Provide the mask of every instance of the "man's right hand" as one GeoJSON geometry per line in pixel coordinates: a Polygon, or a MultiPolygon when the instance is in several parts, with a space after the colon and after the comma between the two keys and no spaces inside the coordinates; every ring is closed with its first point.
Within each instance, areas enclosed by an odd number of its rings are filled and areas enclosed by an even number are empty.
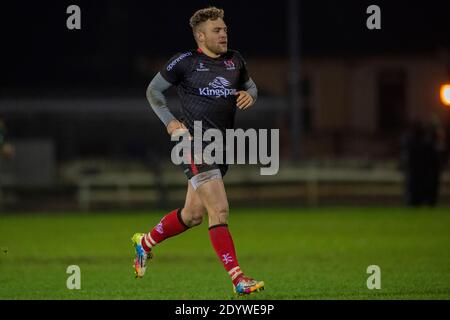
{"type": "Polygon", "coordinates": [[[175,120],[170,121],[168,125],[167,126],[167,131],[171,137],[174,133],[175,133],[175,131],[179,129],[182,130],[187,130],[187,129],[184,124],[179,121],[175,119],[175,120]]]}

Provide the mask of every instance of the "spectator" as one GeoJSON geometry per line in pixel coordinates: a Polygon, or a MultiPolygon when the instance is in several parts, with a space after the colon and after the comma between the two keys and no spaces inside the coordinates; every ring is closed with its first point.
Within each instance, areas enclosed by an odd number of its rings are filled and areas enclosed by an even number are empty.
{"type": "Polygon", "coordinates": [[[15,155],[15,150],[14,146],[10,143],[6,142],[5,135],[6,137],[6,127],[3,120],[1,118],[0,121],[0,155],[1,157],[9,159],[14,157],[15,155]]]}
{"type": "Polygon", "coordinates": [[[440,178],[443,165],[443,156],[444,152],[443,148],[445,144],[442,140],[443,136],[438,121],[428,123],[416,122],[413,123],[402,139],[402,162],[401,166],[405,175],[405,201],[408,206],[419,206],[424,205],[435,206],[438,201],[440,178]]]}
{"type": "Polygon", "coordinates": [[[445,136],[444,131],[437,117],[425,125],[424,135],[425,157],[425,167],[423,168],[424,172],[425,181],[423,199],[424,204],[431,206],[435,206],[437,204],[439,195],[440,178],[444,165],[445,143],[445,136]]]}

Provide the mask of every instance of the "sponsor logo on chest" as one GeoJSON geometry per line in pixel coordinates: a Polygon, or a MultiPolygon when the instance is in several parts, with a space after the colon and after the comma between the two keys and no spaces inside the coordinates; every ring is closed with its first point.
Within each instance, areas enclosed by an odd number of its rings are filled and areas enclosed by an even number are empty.
{"type": "Polygon", "coordinates": [[[228,88],[232,85],[231,84],[228,80],[223,77],[218,76],[212,81],[208,84],[208,87],[200,88],[199,89],[199,94],[203,96],[213,96],[217,98],[222,97],[226,98],[227,97],[231,95],[235,95],[236,93],[236,89],[232,88],[228,88]]]}

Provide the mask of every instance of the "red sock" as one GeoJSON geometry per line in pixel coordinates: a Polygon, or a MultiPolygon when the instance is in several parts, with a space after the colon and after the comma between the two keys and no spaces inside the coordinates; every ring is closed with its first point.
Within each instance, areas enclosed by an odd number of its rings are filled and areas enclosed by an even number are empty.
{"type": "Polygon", "coordinates": [[[219,224],[209,228],[209,233],[211,242],[219,258],[222,262],[225,268],[229,274],[232,280],[234,285],[237,285],[243,275],[242,271],[240,269],[237,259],[234,244],[230,233],[229,232],[227,224],[219,224]]]}
{"type": "Polygon", "coordinates": [[[183,223],[181,216],[181,209],[176,209],[171,212],[162,218],[160,222],[147,234],[142,237],[141,244],[145,251],[148,252],[157,244],[170,237],[174,236],[183,232],[188,229],[188,226],[183,223]]]}

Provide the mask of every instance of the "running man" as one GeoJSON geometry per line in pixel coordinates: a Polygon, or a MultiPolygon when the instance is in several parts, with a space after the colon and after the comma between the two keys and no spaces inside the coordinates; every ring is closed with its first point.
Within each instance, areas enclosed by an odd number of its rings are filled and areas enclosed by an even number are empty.
{"type": "MultiPolygon", "coordinates": [[[[245,62],[239,52],[228,49],[227,27],[224,22],[224,11],[214,7],[197,10],[189,20],[198,49],[177,54],[169,60],[148,86],[146,94],[151,107],[166,127],[169,135],[178,134],[181,130],[188,131],[192,138],[194,134],[194,121],[201,121],[202,130],[219,129],[224,135],[226,129],[233,129],[236,108],[245,109],[253,105],[257,98],[257,87],[248,74],[245,62]],[[176,87],[182,103],[182,117],[177,120],[169,110],[163,92],[172,86],[176,87]]],[[[234,292],[238,294],[248,294],[264,289],[264,282],[245,276],[239,265],[232,238],[228,228],[229,207],[222,177],[226,174],[228,168],[227,164],[197,164],[192,161],[181,165],[188,179],[187,195],[184,206],[169,213],[147,234],[139,233],[135,234],[132,239],[136,254],[134,265],[136,277],[144,276],[148,262],[153,256],[153,248],[164,240],[201,224],[205,213],[208,213],[210,239],[213,247],[232,281],[234,292]]]]}

